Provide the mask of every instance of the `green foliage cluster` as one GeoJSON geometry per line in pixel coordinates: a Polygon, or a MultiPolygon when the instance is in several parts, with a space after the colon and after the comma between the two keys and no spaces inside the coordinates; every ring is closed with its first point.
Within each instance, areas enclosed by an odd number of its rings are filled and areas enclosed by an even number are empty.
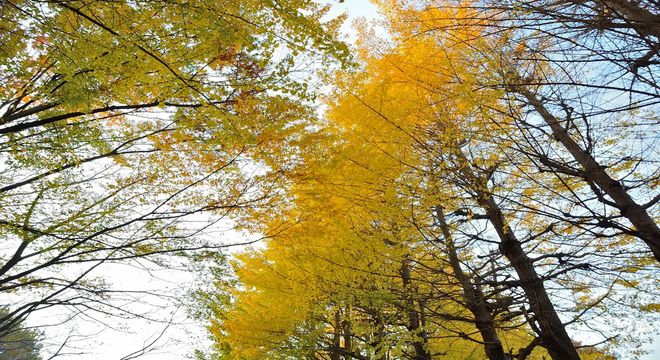
{"type": "MultiPolygon", "coordinates": [[[[0,294],[12,311],[0,321],[0,335],[11,331],[11,319],[22,319],[54,305],[72,308],[84,301],[86,311],[131,318],[131,310],[114,307],[113,298],[121,295],[106,274],[111,264],[130,264],[145,268],[178,266],[183,262],[203,263],[215,259],[223,245],[203,234],[243,209],[265,205],[273,189],[257,184],[253,170],[272,163],[269,152],[282,147],[306,127],[313,112],[307,104],[312,99],[306,80],[311,75],[310,64],[344,65],[347,48],[334,38],[338,21],[325,21],[328,8],[309,0],[183,1],[33,1],[13,0],[0,2],[0,231],[3,245],[0,254],[0,294]]],[[[266,181],[273,181],[269,171],[260,173],[266,181]]]]}

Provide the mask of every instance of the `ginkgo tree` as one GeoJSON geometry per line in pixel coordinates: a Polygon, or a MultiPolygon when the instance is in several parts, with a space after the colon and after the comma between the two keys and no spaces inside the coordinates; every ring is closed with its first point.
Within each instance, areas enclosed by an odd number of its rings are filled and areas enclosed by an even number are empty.
{"type": "MultiPolygon", "coordinates": [[[[371,147],[370,157],[375,163],[346,162],[349,149],[338,158],[307,165],[307,170],[291,189],[295,194],[295,203],[263,227],[269,238],[266,249],[256,249],[240,255],[234,263],[236,281],[218,282],[218,288],[229,301],[213,303],[215,318],[211,330],[218,342],[220,358],[274,358],[380,359],[395,358],[430,359],[442,354],[458,358],[479,358],[481,351],[474,319],[463,305],[462,292],[454,280],[453,272],[437,252],[421,235],[409,218],[410,205],[407,198],[396,198],[399,188],[390,176],[398,161],[371,147]]],[[[507,321],[503,315],[498,321],[502,335],[513,348],[524,348],[532,338],[514,321],[507,321]]],[[[353,150],[361,149],[361,155],[369,151],[360,142],[353,150]]],[[[318,152],[329,154],[320,147],[318,152]]]]}
{"type": "Polygon", "coordinates": [[[303,104],[309,98],[303,78],[311,72],[303,68],[312,62],[343,62],[347,50],[334,37],[336,23],[322,20],[328,9],[311,1],[124,1],[16,1],[0,2],[0,234],[3,244],[0,256],[0,290],[9,310],[0,316],[0,333],[6,332],[37,311],[65,306],[75,315],[96,313],[123,317],[142,316],[118,305],[113,299],[133,299],[136,294],[123,291],[104,279],[105,265],[118,263],[141,267],[176,266],[182,262],[171,257],[181,255],[193,260],[218,257],[218,242],[200,235],[237,209],[264,204],[274,189],[255,185],[254,169],[269,161],[269,152],[281,148],[283,141],[304,128],[311,111],[303,104]],[[201,222],[190,217],[202,213],[214,214],[201,222]]]}
{"type": "Polygon", "coordinates": [[[653,191],[657,186],[657,159],[654,142],[657,137],[657,100],[659,95],[657,82],[659,37],[657,4],[651,1],[466,1],[431,1],[419,2],[433,8],[458,9],[462,11],[451,25],[416,22],[420,27],[432,32],[441,33],[447,28],[479,27],[482,35],[497,51],[482,51],[493,76],[481,86],[507,88],[510,102],[509,116],[514,119],[519,130],[515,143],[519,150],[532,159],[539,170],[551,173],[574,188],[576,183],[589,190],[575,193],[572,198],[574,210],[553,215],[558,218],[600,232],[623,234],[642,240],[658,262],[660,230],[657,221],[658,195],[653,191]],[[524,112],[516,110],[522,105],[524,112]]]}
{"type": "MultiPolygon", "coordinates": [[[[290,201],[268,219],[277,219],[259,228],[269,235],[268,248],[241,255],[235,265],[238,283],[224,289],[233,300],[216,311],[217,318],[212,329],[220,345],[221,355],[230,358],[374,358],[378,359],[399,358],[430,359],[441,354],[462,358],[479,357],[481,346],[479,338],[481,319],[475,320],[463,304],[465,292],[455,280],[457,265],[453,269],[435,247],[425,250],[432,235],[419,229],[434,218],[428,208],[438,203],[438,194],[417,199],[415,191],[427,186],[424,172],[419,173],[426,154],[416,151],[416,139],[405,132],[415,132],[415,122],[400,123],[395,126],[383,122],[383,114],[371,107],[362,96],[392,100],[378,105],[409,119],[419,119],[417,93],[409,87],[388,87],[392,84],[407,85],[399,80],[377,77],[355,80],[346,88],[355,89],[367,84],[374,85],[343,97],[328,115],[338,130],[329,132],[325,137],[313,136],[303,155],[303,166],[291,174],[290,201]]],[[[483,333],[494,332],[501,358],[506,356],[496,331],[503,331],[511,349],[527,349],[532,338],[504,305],[497,310],[482,296],[469,307],[486,311],[491,323],[483,327],[483,333]]],[[[392,58],[372,63],[369,69],[395,69],[386,65],[392,58]]],[[[254,221],[261,224],[263,213],[256,213],[254,221]]],[[[487,349],[497,347],[488,340],[487,349]]],[[[466,289],[470,287],[469,281],[463,280],[466,289]]],[[[454,264],[459,260],[454,250],[454,264]]]]}
{"type": "Polygon", "coordinates": [[[629,345],[651,328],[629,329],[629,324],[647,316],[652,324],[655,288],[653,263],[630,232],[612,232],[612,227],[593,224],[597,211],[572,220],[567,216],[590,208],[596,199],[581,201],[593,189],[577,179],[542,170],[524,145],[530,134],[520,130],[528,110],[511,100],[521,89],[504,82],[513,76],[508,59],[515,58],[516,27],[497,29],[497,16],[491,26],[469,3],[453,7],[451,2],[412,2],[382,1],[391,37],[379,43],[370,32],[358,43],[360,72],[331,75],[337,90],[330,99],[327,118],[320,122],[320,132],[306,139],[309,143],[283,185],[287,192],[280,207],[252,218],[253,229],[273,235],[266,248],[247,252],[235,264],[236,282],[221,286],[231,300],[217,308],[213,328],[221,356],[229,358],[432,359],[443,355],[453,358],[521,359],[548,356],[554,359],[613,358],[609,353],[577,341],[576,334],[584,329],[601,338],[595,342],[629,345]],[[365,313],[371,325],[362,336],[365,313]],[[395,334],[400,342],[390,343],[387,334],[395,334]]]}
{"type": "MultiPolygon", "coordinates": [[[[490,17],[480,16],[468,3],[454,7],[443,2],[435,2],[395,6],[396,2],[388,2],[386,10],[403,19],[392,23],[403,42],[423,41],[429,47],[442,46],[428,59],[417,60],[415,55],[424,53],[417,49],[407,57],[390,60],[400,72],[404,72],[418,84],[418,92],[427,106],[442,117],[431,133],[438,141],[431,142],[439,149],[439,167],[472,196],[477,203],[484,213],[475,215],[489,220],[496,229],[508,221],[515,226],[508,229],[504,226],[498,237],[502,240],[498,251],[508,257],[514,267],[532,307],[539,290],[530,289],[522,275],[529,270],[539,272],[541,282],[551,282],[573,271],[592,270],[602,275],[598,284],[587,285],[588,292],[601,287],[600,295],[582,297],[576,308],[585,310],[583,314],[607,302],[612,309],[617,308],[618,301],[613,299],[627,297],[629,284],[634,283],[630,292],[655,292],[652,283],[654,269],[647,254],[639,256],[640,246],[629,235],[635,232],[612,233],[606,222],[603,230],[596,210],[581,214],[579,221],[567,219],[565,214],[595,205],[581,194],[598,189],[580,182],[584,177],[569,179],[533,169],[538,165],[522,145],[525,141],[538,143],[544,134],[521,134],[521,127],[535,125],[519,119],[531,120],[531,116],[524,118],[526,109],[511,103],[506,96],[518,90],[505,82],[511,74],[509,59],[522,58],[518,68],[544,70],[542,61],[533,62],[534,56],[508,52],[517,29],[511,25],[509,32],[498,27],[497,6],[491,7],[495,24],[489,25],[490,17]],[[519,237],[523,252],[512,258],[506,253],[504,238],[519,237]],[[463,113],[452,106],[452,99],[462,98],[463,105],[473,103],[471,112],[463,113]],[[436,56],[449,60],[445,67],[433,68],[429,64],[437,63],[436,56]],[[524,270],[515,265],[526,256],[530,256],[524,270]],[[498,102],[482,100],[496,98],[502,89],[503,106],[498,102]],[[437,82],[441,76],[447,76],[450,81],[437,82]],[[499,221],[495,215],[501,211],[505,215],[499,221]],[[630,283],[621,282],[620,276],[628,277],[630,283]],[[515,234],[516,230],[525,232],[524,238],[515,234]],[[459,120],[452,130],[451,118],[459,120]],[[406,73],[405,63],[413,65],[406,73]],[[427,70],[432,79],[423,76],[427,70]]],[[[645,311],[653,307],[653,296],[625,303],[629,310],[645,311]]],[[[653,159],[638,160],[638,172],[628,176],[649,176],[644,164],[653,159]]],[[[560,280],[558,288],[579,288],[584,286],[573,287],[580,275],[570,277],[570,282],[560,280]]],[[[602,141],[625,143],[617,138],[618,134],[600,134],[602,141]]],[[[539,321],[539,338],[543,342],[543,320],[534,316],[532,321],[539,321]]],[[[637,125],[630,122],[629,127],[638,131],[645,128],[643,124],[637,125]]],[[[501,18],[517,20],[516,14],[506,13],[501,18]]],[[[380,109],[380,104],[393,100],[384,97],[373,108],[380,109]]],[[[544,346],[558,338],[555,334],[550,334],[544,346]]],[[[612,166],[607,171],[623,171],[627,168],[612,166]]],[[[567,338],[559,347],[572,348],[567,338]]],[[[559,358],[569,358],[567,353],[553,355],[559,358]]],[[[547,324],[551,333],[559,326],[547,324]]],[[[594,173],[587,169],[587,183],[594,173]]],[[[646,184],[654,178],[651,176],[638,184],[646,184]]],[[[551,300],[556,308],[561,302],[551,300]]],[[[614,317],[619,316],[618,310],[613,310],[614,317]]],[[[423,116],[427,121],[435,115],[423,116]]],[[[540,310],[547,315],[551,310],[540,310]]],[[[577,83],[575,87],[588,86],[577,83]]],[[[584,119],[595,124],[596,120],[584,119]]],[[[629,330],[622,328],[625,335],[629,330]]]]}

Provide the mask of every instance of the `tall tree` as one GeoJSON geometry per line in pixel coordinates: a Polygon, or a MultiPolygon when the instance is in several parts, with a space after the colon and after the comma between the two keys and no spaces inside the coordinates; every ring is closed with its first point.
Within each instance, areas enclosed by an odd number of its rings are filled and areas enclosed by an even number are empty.
{"type": "MultiPolygon", "coordinates": [[[[521,88],[544,94],[542,102],[556,110],[576,114],[581,111],[580,123],[562,122],[562,132],[587,143],[591,154],[606,159],[608,172],[616,172],[636,183],[626,191],[650,200],[647,208],[652,209],[655,203],[651,190],[656,177],[651,140],[641,139],[639,148],[632,145],[630,135],[648,129],[643,123],[653,117],[652,92],[640,91],[637,84],[632,88],[611,88],[611,79],[583,71],[589,63],[597,72],[616,62],[612,59],[591,62],[589,56],[605,56],[610,53],[595,40],[587,57],[580,57],[588,43],[601,35],[597,32],[590,37],[575,37],[575,43],[566,40],[567,33],[537,13],[525,11],[525,4],[509,7],[494,3],[429,1],[412,4],[395,2],[387,3],[390,12],[405,19],[394,24],[404,42],[413,37],[434,46],[441,44],[440,54],[449,60],[450,65],[423,76],[421,72],[431,69],[432,60],[415,63],[423,71],[408,71],[409,77],[429,93],[427,105],[446,118],[457,117],[459,122],[442,123],[437,132],[449,134],[435,143],[438,148],[455,149],[437,163],[455,163],[456,181],[472,193],[488,217],[500,209],[520,228],[529,227],[531,216],[545,219],[535,225],[529,240],[518,241],[522,245],[550,233],[557,238],[553,240],[563,251],[531,256],[526,267],[537,272],[550,270],[549,274],[539,276],[539,282],[546,282],[558,275],[580,269],[589,270],[591,265],[609,276],[610,290],[617,285],[619,274],[626,273],[626,277],[642,269],[647,285],[655,269],[644,252],[630,235],[643,239],[640,226],[634,229],[619,221],[632,215],[608,200],[597,183],[607,178],[592,169],[587,171],[571,160],[572,154],[553,144],[561,141],[548,122],[548,109],[523,105],[510,99],[520,100],[521,88]],[[617,92],[642,96],[645,100],[637,104],[647,109],[649,113],[630,113],[633,105],[611,108],[616,102],[603,102],[601,96],[608,99],[617,92]],[[618,113],[634,116],[613,131],[598,124],[603,118],[618,113]],[[451,101],[461,97],[464,104],[479,103],[472,115],[461,116],[451,101]],[[635,151],[637,155],[631,158],[603,152],[604,147],[619,144],[621,152],[635,151]],[[558,260],[557,268],[549,269],[542,261],[554,257],[558,260]],[[469,188],[470,179],[475,179],[469,168],[478,172],[479,185],[469,188]],[[497,91],[502,91],[502,104],[482,100],[498,96],[497,91]],[[597,205],[598,201],[622,210],[621,214],[597,205]],[[485,194],[495,202],[479,201],[479,194],[485,194]],[[444,85],[438,80],[442,75],[448,78],[444,85]],[[587,88],[595,90],[586,95],[587,88]],[[593,176],[601,176],[595,183],[593,176]],[[622,260],[616,265],[612,259],[622,260]]],[[[403,62],[414,57],[391,59],[404,72],[403,62]]],[[[571,348],[570,339],[564,338],[562,347],[571,348]]],[[[647,306],[643,303],[627,305],[632,309],[647,306]]],[[[518,261],[529,251],[523,245],[518,261]]],[[[628,44],[620,39],[611,41],[624,47],[628,44]]],[[[517,233],[513,228],[500,234],[504,235],[517,233]]],[[[533,248],[537,251],[544,247],[542,242],[533,248]]],[[[623,118],[612,118],[618,126],[623,118]]],[[[624,295],[626,285],[617,290],[624,295]]]]}
{"type": "MultiPolygon", "coordinates": [[[[255,216],[256,229],[268,234],[277,233],[262,250],[245,255],[251,261],[237,264],[236,298],[215,323],[214,330],[227,355],[250,349],[252,357],[267,347],[266,358],[282,356],[281,349],[310,351],[305,356],[339,358],[348,343],[355,359],[365,355],[383,358],[366,345],[388,344],[388,334],[395,333],[404,340],[412,332],[412,340],[397,344],[387,356],[402,358],[448,356],[465,357],[464,349],[476,354],[474,347],[448,347],[441,339],[473,342],[488,358],[533,358],[547,353],[554,359],[591,357],[571,336],[576,329],[588,328],[606,341],[633,334],[626,325],[653,307],[654,277],[648,258],[628,235],[594,223],[596,211],[571,221],[565,213],[588,209],[598,200],[576,201],[593,189],[577,180],[542,171],[523,144],[531,136],[521,135],[520,119],[526,115],[525,108],[511,101],[511,89],[499,81],[512,74],[502,71],[516,28],[489,33],[496,26],[469,7],[426,6],[427,2],[382,2],[391,37],[381,42],[370,32],[359,41],[361,68],[357,73],[331,74],[337,90],[330,98],[328,116],[318,126],[324,130],[306,139],[309,143],[287,177],[285,204],[265,216],[275,224],[255,216]],[[292,304],[313,293],[305,302],[321,308],[297,307],[296,319],[276,323],[286,325],[274,331],[269,327],[258,336],[241,326],[252,309],[259,308],[254,321],[268,315],[274,305],[292,304]],[[369,336],[360,334],[361,322],[355,314],[368,314],[369,336]],[[345,281],[344,276],[353,279],[368,276],[367,284],[390,284],[372,288],[359,281],[345,281]],[[378,308],[359,298],[373,299],[385,299],[378,308]],[[299,330],[315,335],[302,343],[299,330]],[[270,277],[292,280],[285,287],[270,277]],[[613,321],[606,327],[595,328],[606,319],[613,321]],[[350,332],[341,326],[342,320],[350,322],[350,332]],[[399,278],[401,282],[392,284],[388,278],[399,278]],[[341,341],[349,332],[353,340],[341,341]]],[[[591,355],[606,358],[605,351],[591,355]]]]}
{"type": "Polygon", "coordinates": [[[0,235],[4,244],[0,257],[0,293],[11,310],[0,316],[0,334],[10,331],[14,322],[38,311],[64,305],[82,314],[90,311],[123,316],[139,315],[112,303],[123,291],[102,278],[108,264],[131,264],[149,267],[179,264],[168,257],[182,255],[192,261],[214,256],[220,244],[200,235],[237,209],[264,204],[274,190],[266,185],[257,187],[251,169],[269,162],[268,151],[276,149],[297,130],[303,129],[311,110],[299,103],[308,98],[298,72],[307,60],[334,61],[345,56],[345,48],[333,38],[334,24],[320,21],[327,10],[311,1],[188,1],[184,2],[154,1],[121,2],[55,1],[1,1],[0,6],[0,201],[0,235]],[[214,214],[200,226],[200,213],[214,214]]]}

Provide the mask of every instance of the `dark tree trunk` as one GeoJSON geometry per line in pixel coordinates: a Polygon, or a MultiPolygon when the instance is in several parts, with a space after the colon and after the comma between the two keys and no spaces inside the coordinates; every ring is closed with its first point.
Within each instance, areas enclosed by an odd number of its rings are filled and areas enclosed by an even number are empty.
{"type": "Polygon", "coordinates": [[[528,102],[551,128],[553,135],[567,150],[583,169],[583,177],[588,181],[596,185],[613,200],[623,216],[627,218],[636,228],[636,236],[647,244],[658,262],[660,262],[660,229],[647,212],[645,208],[634,201],[620,182],[615,180],[607,174],[604,167],[599,164],[590,153],[582,149],[578,143],[574,140],[556,117],[550,113],[539,98],[535,94],[524,88],[516,89],[526,98],[528,102]]]}
{"type": "Polygon", "coordinates": [[[469,277],[463,272],[451,233],[446,222],[443,209],[439,206],[434,208],[436,219],[437,219],[444,237],[451,266],[455,276],[461,285],[464,300],[468,309],[473,315],[475,320],[475,324],[481,335],[484,343],[485,352],[489,360],[508,360],[496,331],[493,318],[487,306],[485,297],[482,291],[472,283],[469,277]]]}
{"type": "Polygon", "coordinates": [[[521,286],[526,295],[539,326],[541,342],[554,360],[579,360],[580,358],[557,313],[547,293],[542,280],[537,273],[534,267],[533,262],[527,255],[512,230],[508,225],[502,212],[490,194],[479,193],[478,198],[479,205],[484,208],[500,239],[499,250],[508,260],[518,275],[521,286]]]}
{"type": "Polygon", "coordinates": [[[406,308],[408,315],[408,330],[415,335],[415,338],[420,340],[413,341],[413,346],[415,353],[413,360],[431,360],[431,356],[427,349],[427,343],[428,337],[421,325],[420,315],[416,308],[414,293],[412,286],[412,280],[409,263],[410,261],[406,258],[403,262],[401,269],[401,273],[404,289],[404,295],[406,299],[406,308]]]}
{"type": "Polygon", "coordinates": [[[343,359],[348,360],[355,358],[351,355],[352,353],[352,338],[351,340],[352,334],[351,325],[349,320],[344,320],[343,323],[343,328],[344,350],[345,354],[343,359]]]}
{"type": "Polygon", "coordinates": [[[543,281],[537,273],[532,260],[526,254],[520,242],[508,224],[504,215],[490,193],[487,180],[480,175],[475,174],[474,169],[458,145],[454,149],[458,163],[460,175],[469,182],[470,189],[478,205],[486,212],[486,216],[495,229],[500,240],[499,245],[500,253],[506,257],[518,276],[520,285],[523,290],[538,323],[539,333],[543,347],[547,349],[553,360],[579,360],[580,358],[546,291],[543,281]]]}
{"type": "Polygon", "coordinates": [[[334,322],[333,326],[334,330],[331,350],[330,351],[330,360],[341,360],[341,315],[338,309],[337,311],[336,309],[334,317],[334,322]]]}

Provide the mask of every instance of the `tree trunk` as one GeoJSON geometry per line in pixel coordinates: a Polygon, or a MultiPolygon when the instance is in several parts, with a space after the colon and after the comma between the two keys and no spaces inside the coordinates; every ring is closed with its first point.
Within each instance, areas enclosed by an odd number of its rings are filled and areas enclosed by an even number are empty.
{"type": "Polygon", "coordinates": [[[518,276],[520,285],[524,292],[539,325],[542,346],[546,348],[553,360],[579,360],[580,358],[544,287],[543,281],[536,272],[533,262],[526,254],[520,242],[508,224],[504,215],[492,196],[488,187],[487,180],[475,173],[468,159],[458,145],[453,148],[458,162],[460,175],[469,181],[471,189],[479,206],[485,210],[488,219],[495,229],[500,240],[499,245],[500,253],[506,257],[518,276]]]}
{"type": "Polygon", "coordinates": [[[493,319],[486,303],[485,297],[481,290],[474,285],[469,278],[463,271],[459,261],[452,235],[446,222],[443,209],[438,205],[434,210],[446,243],[450,264],[455,276],[461,285],[464,300],[468,309],[473,315],[475,320],[475,324],[481,335],[484,343],[485,352],[489,360],[507,360],[502,344],[496,332],[493,319]]]}
{"type": "Polygon", "coordinates": [[[407,258],[402,261],[401,273],[404,289],[404,295],[406,299],[406,306],[408,314],[408,329],[413,335],[416,340],[413,341],[413,346],[415,353],[414,360],[431,360],[431,356],[427,349],[427,343],[428,337],[421,326],[419,314],[415,306],[414,290],[412,288],[412,279],[409,264],[409,259],[407,258]]]}
{"type": "Polygon", "coordinates": [[[479,193],[478,202],[486,212],[489,219],[497,232],[500,239],[499,250],[509,261],[518,275],[521,286],[526,295],[539,326],[541,342],[554,360],[579,360],[580,358],[557,313],[547,293],[542,280],[538,275],[531,260],[524,251],[519,241],[507,223],[502,212],[490,194],[479,193]]]}
{"type": "Polygon", "coordinates": [[[619,209],[622,215],[628,219],[636,228],[636,235],[647,244],[658,262],[660,262],[660,229],[649,215],[644,207],[636,203],[628,193],[622,184],[610,177],[602,166],[588,152],[583,150],[580,146],[570,135],[555,116],[551,114],[537,96],[522,86],[516,90],[523,95],[550,127],[554,136],[567,150],[583,169],[583,175],[585,179],[596,185],[612,199],[619,209]]]}
{"type": "Polygon", "coordinates": [[[354,356],[352,356],[352,340],[351,342],[352,333],[350,321],[348,319],[343,321],[343,326],[344,352],[345,353],[344,358],[344,360],[349,360],[354,358],[354,356]]]}
{"type": "Polygon", "coordinates": [[[330,352],[330,360],[341,360],[341,315],[339,311],[340,310],[336,310],[334,316],[334,322],[333,326],[334,330],[332,344],[330,352]]]}

